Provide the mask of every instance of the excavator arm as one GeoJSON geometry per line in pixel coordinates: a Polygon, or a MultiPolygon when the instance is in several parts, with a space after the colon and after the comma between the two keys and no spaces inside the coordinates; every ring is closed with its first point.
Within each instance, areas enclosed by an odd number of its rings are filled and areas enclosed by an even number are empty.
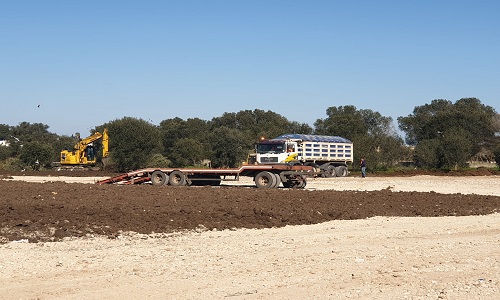
{"type": "Polygon", "coordinates": [[[103,150],[102,157],[104,158],[108,156],[109,154],[109,139],[108,130],[106,127],[103,132],[102,141],[102,148],[103,146],[102,152],[103,150]]]}
{"type": "Polygon", "coordinates": [[[76,144],[75,143],[74,149],[77,150],[82,150],[84,149],[91,143],[98,140],[103,137],[103,134],[97,132],[92,135],[84,139],[83,139],[76,144]]]}

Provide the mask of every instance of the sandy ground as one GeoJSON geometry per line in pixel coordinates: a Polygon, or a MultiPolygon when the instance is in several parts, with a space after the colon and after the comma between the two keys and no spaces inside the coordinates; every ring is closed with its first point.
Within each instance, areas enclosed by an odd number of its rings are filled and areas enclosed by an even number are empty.
{"type": "MultiPolygon", "coordinates": [[[[337,299],[500,299],[500,214],[483,216],[420,218],[378,217],[362,220],[334,221],[313,225],[292,226],[276,229],[251,229],[212,231],[200,231],[159,235],[125,234],[116,240],[102,237],[71,239],[62,242],[28,243],[21,241],[0,245],[0,299],[337,299]]],[[[414,177],[340,178],[310,180],[307,189],[422,191],[442,193],[469,193],[500,196],[500,177],[447,177],[418,176],[414,177]]]]}

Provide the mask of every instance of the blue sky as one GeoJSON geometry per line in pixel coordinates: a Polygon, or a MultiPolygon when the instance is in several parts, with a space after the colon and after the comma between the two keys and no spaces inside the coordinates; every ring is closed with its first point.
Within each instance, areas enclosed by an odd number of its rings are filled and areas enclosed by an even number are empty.
{"type": "Polygon", "coordinates": [[[293,121],[313,124],[316,119],[326,117],[326,109],[332,106],[353,105],[360,109],[371,109],[394,119],[411,114],[415,106],[423,105],[435,99],[457,100],[466,97],[476,97],[500,113],[500,1],[421,0],[417,1],[364,1],[228,0],[138,1],[1,0],[0,5],[0,123],[14,125],[24,121],[49,125],[49,131],[60,134],[87,133],[96,126],[126,116],[141,118],[156,124],[163,120],[176,117],[210,119],[226,112],[260,109],[274,111],[293,121]]]}

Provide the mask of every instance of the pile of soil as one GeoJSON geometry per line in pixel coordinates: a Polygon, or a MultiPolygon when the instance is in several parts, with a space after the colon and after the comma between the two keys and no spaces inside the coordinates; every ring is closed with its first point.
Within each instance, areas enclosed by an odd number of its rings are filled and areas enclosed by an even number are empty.
{"type": "Polygon", "coordinates": [[[369,218],[375,216],[419,216],[428,217],[482,215],[500,211],[500,197],[492,196],[406,192],[394,192],[389,190],[368,192],[322,190],[318,191],[279,189],[262,189],[243,187],[182,187],[139,185],[132,186],[84,184],[59,182],[39,183],[0,180],[0,242],[26,239],[30,242],[49,241],[58,241],[66,237],[82,237],[92,235],[103,235],[113,238],[130,231],[144,234],[159,233],[168,233],[194,229],[219,230],[237,228],[267,228],[291,225],[312,224],[341,219],[348,220],[369,218]]]}

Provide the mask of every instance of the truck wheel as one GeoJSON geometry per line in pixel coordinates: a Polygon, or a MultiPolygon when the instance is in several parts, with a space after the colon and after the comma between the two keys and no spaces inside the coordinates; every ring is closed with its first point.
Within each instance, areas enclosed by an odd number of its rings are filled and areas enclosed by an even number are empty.
{"type": "Polygon", "coordinates": [[[169,184],[172,186],[181,186],[186,185],[186,175],[180,171],[174,171],[169,174],[169,184]]]}
{"type": "Polygon", "coordinates": [[[150,176],[152,185],[163,185],[167,184],[167,175],[163,172],[159,170],[155,170],[157,171],[152,172],[150,176]]]}
{"type": "Polygon", "coordinates": [[[334,166],[332,165],[328,165],[325,170],[325,177],[329,178],[337,176],[336,175],[336,170],[334,166]]]}
{"type": "Polygon", "coordinates": [[[275,185],[274,183],[273,188],[275,187],[279,187],[279,186],[282,182],[279,174],[273,173],[272,174],[274,175],[275,179],[275,185]]]}
{"type": "Polygon", "coordinates": [[[276,179],[272,172],[264,171],[259,173],[255,176],[255,183],[258,188],[272,188],[274,185],[276,181],[276,179]]]}
{"type": "Polygon", "coordinates": [[[346,177],[348,175],[348,171],[347,167],[343,166],[339,166],[337,167],[336,168],[336,176],[339,177],[346,177]]]}

